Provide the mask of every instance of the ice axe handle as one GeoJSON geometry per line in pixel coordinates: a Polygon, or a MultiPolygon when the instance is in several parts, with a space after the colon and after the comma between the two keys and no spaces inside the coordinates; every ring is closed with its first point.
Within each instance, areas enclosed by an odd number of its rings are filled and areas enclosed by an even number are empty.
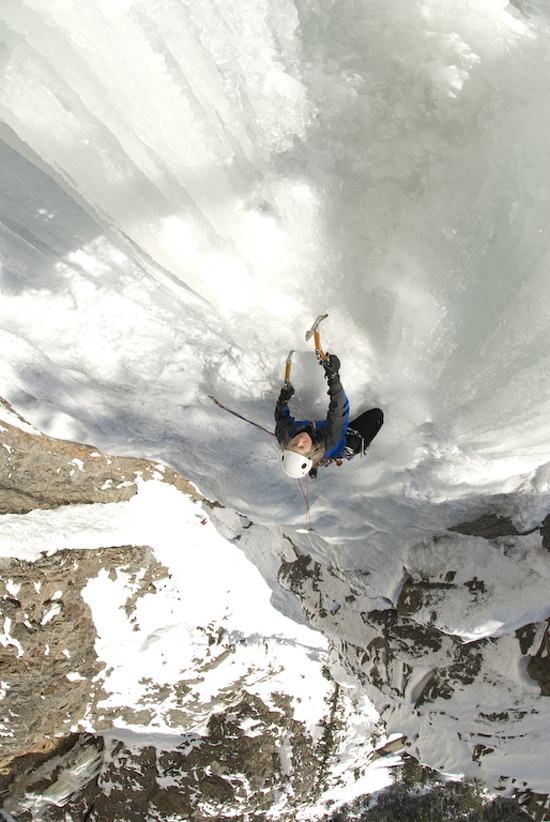
{"type": "Polygon", "coordinates": [[[326,361],[327,357],[323,351],[321,347],[320,335],[318,331],[314,331],[314,339],[316,351],[317,356],[320,362],[326,361]]]}
{"type": "Polygon", "coordinates": [[[285,371],[284,386],[288,387],[290,383],[291,359],[294,352],[292,349],[287,357],[285,371]]]}
{"type": "Polygon", "coordinates": [[[311,327],[306,333],[306,341],[314,335],[314,340],[317,358],[322,364],[327,358],[322,350],[320,340],[320,334],[318,329],[321,322],[328,317],[327,313],[323,315],[319,315],[311,327]]]}

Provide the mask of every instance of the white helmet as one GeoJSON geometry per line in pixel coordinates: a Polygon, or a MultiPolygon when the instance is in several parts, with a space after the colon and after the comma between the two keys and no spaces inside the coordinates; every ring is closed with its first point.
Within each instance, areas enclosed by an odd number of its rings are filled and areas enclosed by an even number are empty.
{"type": "Polygon", "coordinates": [[[290,450],[284,450],[282,458],[282,465],[283,469],[288,476],[292,478],[300,478],[306,475],[309,471],[313,464],[312,460],[307,457],[290,450]]]}

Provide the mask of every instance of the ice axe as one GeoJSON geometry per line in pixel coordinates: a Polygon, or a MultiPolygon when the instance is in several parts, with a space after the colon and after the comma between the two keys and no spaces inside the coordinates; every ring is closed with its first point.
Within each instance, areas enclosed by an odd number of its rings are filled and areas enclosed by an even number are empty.
{"type": "Polygon", "coordinates": [[[286,362],[285,374],[284,383],[285,387],[289,387],[290,383],[291,358],[295,350],[291,350],[288,355],[286,362]]]}
{"type": "Polygon", "coordinates": [[[320,362],[326,361],[327,357],[322,350],[318,328],[321,321],[328,317],[328,313],[323,315],[319,315],[311,327],[306,333],[306,342],[310,339],[312,335],[314,336],[315,348],[317,357],[320,362]]]}

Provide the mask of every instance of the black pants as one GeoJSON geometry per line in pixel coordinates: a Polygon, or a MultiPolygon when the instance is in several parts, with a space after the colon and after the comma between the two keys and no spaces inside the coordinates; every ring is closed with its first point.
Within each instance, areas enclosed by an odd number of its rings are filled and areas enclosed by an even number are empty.
{"type": "Polygon", "coordinates": [[[383,424],[384,420],[383,412],[380,409],[376,408],[365,412],[350,422],[346,434],[346,444],[353,449],[354,453],[360,453],[365,451],[376,436],[383,424]]]}

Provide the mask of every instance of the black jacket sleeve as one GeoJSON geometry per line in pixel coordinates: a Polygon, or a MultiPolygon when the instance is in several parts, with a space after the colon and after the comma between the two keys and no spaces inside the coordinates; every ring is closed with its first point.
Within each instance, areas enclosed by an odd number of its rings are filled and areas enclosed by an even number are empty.
{"type": "Polygon", "coordinates": [[[325,425],[321,430],[326,453],[335,447],[339,442],[348,426],[349,420],[349,402],[340,381],[339,375],[336,374],[329,379],[329,390],[330,402],[325,425]]]}
{"type": "Polygon", "coordinates": [[[276,404],[274,416],[276,424],[275,432],[279,442],[283,441],[290,431],[294,423],[294,418],[290,416],[287,402],[280,396],[279,397],[276,404]]]}

